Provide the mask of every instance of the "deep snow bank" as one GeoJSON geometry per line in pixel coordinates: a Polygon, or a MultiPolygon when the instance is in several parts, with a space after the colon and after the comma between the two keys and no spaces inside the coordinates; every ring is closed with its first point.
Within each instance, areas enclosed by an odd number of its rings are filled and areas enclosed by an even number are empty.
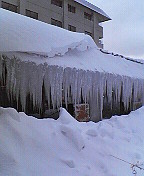
{"type": "MultiPolygon", "coordinates": [[[[74,176],[113,176],[132,175],[132,171],[129,165],[111,156],[112,155],[133,163],[144,161],[144,133],[143,122],[144,106],[142,108],[126,116],[121,116],[119,117],[115,116],[108,120],[104,120],[98,123],[88,122],[90,123],[79,123],[63,109],[61,109],[60,117],[57,121],[50,119],[42,120],[38,120],[23,113],[19,113],[11,108],[3,109],[5,108],[0,108],[0,176],[37,176],[67,176],[65,175],[74,176]]],[[[143,176],[144,172],[141,170],[137,170],[137,176],[143,176]]]]}
{"type": "Polygon", "coordinates": [[[97,48],[96,45],[91,37],[87,35],[80,33],[76,33],[51,25],[32,19],[22,15],[5,10],[0,8],[0,44],[1,42],[0,48],[0,52],[4,52],[14,51],[25,52],[41,54],[51,57],[55,56],[56,55],[63,55],[70,50],[76,49],[82,51],[86,50],[89,48],[97,48]]]}

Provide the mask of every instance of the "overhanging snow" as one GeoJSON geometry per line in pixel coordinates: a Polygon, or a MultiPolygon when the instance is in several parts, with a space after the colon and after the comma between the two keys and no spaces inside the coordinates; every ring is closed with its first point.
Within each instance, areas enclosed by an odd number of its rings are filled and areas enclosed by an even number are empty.
{"type": "Polygon", "coordinates": [[[110,20],[111,18],[101,9],[96,6],[85,0],[73,0],[75,1],[80,4],[81,4],[86,7],[104,16],[105,17],[107,18],[104,20],[110,20]]]}
{"type": "Polygon", "coordinates": [[[124,104],[125,109],[131,108],[133,102],[138,101],[144,104],[144,65],[127,60],[118,56],[107,55],[98,50],[92,38],[83,34],[73,33],[60,28],[56,27],[4,10],[0,9],[0,18],[1,16],[0,26],[2,26],[0,30],[0,50],[1,54],[0,61],[0,78],[3,83],[3,79],[6,80],[6,89],[10,99],[14,97],[16,101],[21,103],[23,110],[26,108],[26,98],[29,93],[34,107],[41,108],[42,102],[42,86],[44,85],[48,100],[48,104],[52,103],[54,109],[62,106],[62,90],[64,90],[64,98],[66,105],[72,97],[72,104],[80,103],[81,98],[90,104],[90,112],[91,120],[96,121],[102,118],[103,102],[105,98],[108,104],[114,101],[115,104],[120,102],[120,97],[124,104]]]}
{"type": "Polygon", "coordinates": [[[80,33],[74,33],[64,29],[51,25],[32,19],[6,10],[0,8],[0,44],[1,42],[0,48],[0,52],[16,51],[23,52],[27,52],[41,54],[51,57],[55,56],[56,55],[63,55],[70,50],[73,49],[82,50],[80,51],[86,50],[89,48],[96,48],[96,45],[90,36],[80,33]]]}

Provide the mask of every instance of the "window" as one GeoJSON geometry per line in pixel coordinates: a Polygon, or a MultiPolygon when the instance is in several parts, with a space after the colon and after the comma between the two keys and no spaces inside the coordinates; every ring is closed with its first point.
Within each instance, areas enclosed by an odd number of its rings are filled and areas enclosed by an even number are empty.
{"type": "Polygon", "coordinates": [[[26,9],[26,16],[29,17],[34,18],[32,19],[37,19],[38,21],[38,13],[31,11],[26,9]]]}
{"type": "Polygon", "coordinates": [[[51,24],[59,27],[62,27],[62,22],[54,19],[51,19],[51,24]]]}
{"type": "Polygon", "coordinates": [[[9,10],[13,12],[16,12],[17,14],[18,10],[18,7],[15,5],[8,3],[2,1],[2,3],[1,7],[4,9],[9,10]]]}
{"type": "Polygon", "coordinates": [[[90,35],[92,37],[93,37],[92,33],[87,31],[85,31],[85,34],[90,35]]]}
{"type": "Polygon", "coordinates": [[[76,27],[71,25],[68,25],[68,30],[71,31],[76,32],[76,27]]]}
{"type": "Polygon", "coordinates": [[[62,1],[60,0],[51,0],[51,4],[61,7],[62,7],[62,1]]]}
{"type": "Polygon", "coordinates": [[[74,13],[76,13],[76,8],[73,6],[69,4],[68,5],[68,11],[74,13]]]}
{"type": "Polygon", "coordinates": [[[94,15],[84,12],[84,18],[89,20],[92,21],[92,16],[94,15]]]}

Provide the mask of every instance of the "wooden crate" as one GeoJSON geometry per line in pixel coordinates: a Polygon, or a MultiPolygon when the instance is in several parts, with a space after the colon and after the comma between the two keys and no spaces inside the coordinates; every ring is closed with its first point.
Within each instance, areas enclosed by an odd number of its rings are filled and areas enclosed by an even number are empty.
{"type": "Polygon", "coordinates": [[[78,121],[83,122],[88,122],[89,120],[89,104],[77,104],[75,107],[75,117],[78,121]]]}

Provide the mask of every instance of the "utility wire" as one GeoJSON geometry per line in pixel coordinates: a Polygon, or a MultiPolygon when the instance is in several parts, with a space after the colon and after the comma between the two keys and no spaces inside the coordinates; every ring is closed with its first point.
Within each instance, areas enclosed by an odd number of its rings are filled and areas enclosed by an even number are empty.
{"type": "Polygon", "coordinates": [[[130,165],[132,169],[133,172],[132,173],[136,176],[137,172],[136,172],[135,168],[137,168],[144,171],[144,168],[140,167],[140,165],[138,161],[136,164],[134,164],[132,163],[124,160],[115,156],[111,155],[110,156],[124,162],[130,165]]]}

